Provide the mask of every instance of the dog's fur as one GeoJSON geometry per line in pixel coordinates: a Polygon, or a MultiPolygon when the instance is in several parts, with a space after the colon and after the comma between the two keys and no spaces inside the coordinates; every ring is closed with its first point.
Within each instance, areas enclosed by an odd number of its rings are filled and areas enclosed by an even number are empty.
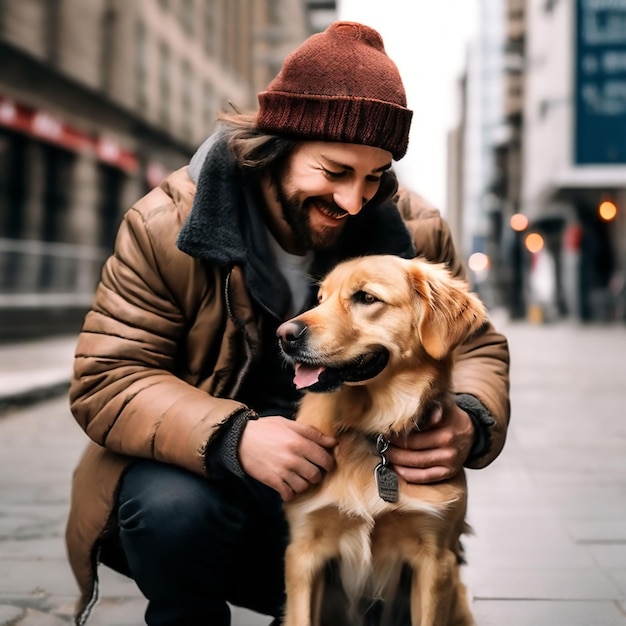
{"type": "MultiPolygon", "coordinates": [[[[380,460],[374,442],[375,436],[414,431],[438,403],[449,404],[454,348],[479,331],[486,321],[485,308],[463,281],[453,278],[444,266],[419,259],[406,260],[393,256],[369,256],[341,263],[321,283],[318,306],[281,325],[277,332],[284,355],[296,367],[295,385],[306,389],[296,418],[339,440],[334,452],[337,466],[319,483],[285,505],[291,536],[286,555],[286,602],[285,626],[315,626],[319,624],[324,571],[329,562],[338,562],[343,586],[355,614],[363,599],[382,599],[388,612],[404,568],[411,572],[410,610],[412,626],[469,626],[473,623],[459,569],[461,558],[460,537],[467,529],[465,521],[467,497],[464,472],[449,480],[427,485],[410,484],[399,477],[399,497],[396,503],[385,502],[378,494],[373,473],[380,460]]],[[[383,613],[381,624],[390,624],[390,615],[383,613]]]]}

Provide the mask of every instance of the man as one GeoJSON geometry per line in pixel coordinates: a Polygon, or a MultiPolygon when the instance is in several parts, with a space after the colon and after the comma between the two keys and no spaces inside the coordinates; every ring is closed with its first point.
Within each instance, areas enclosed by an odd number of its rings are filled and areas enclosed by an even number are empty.
{"type": "MultiPolygon", "coordinates": [[[[67,535],[69,557],[82,592],[76,613],[83,624],[96,598],[98,561],[132,576],[149,602],[145,620],[151,625],[230,624],[228,602],[278,617],[284,600],[283,564],[286,530],[281,504],[320,480],[333,466],[333,439],[292,420],[298,397],[280,355],[275,331],[280,322],[315,302],[315,281],[341,259],[364,254],[422,255],[464,274],[442,217],[411,194],[399,191],[390,166],[406,153],[411,116],[400,77],[377,32],[361,24],[340,22],[310,38],[287,58],[281,72],[260,95],[257,115],[224,117],[220,130],[204,144],[191,162],[145,196],[126,214],[78,342],[70,398],[74,417],[92,440],[75,473],[67,535]]],[[[490,326],[459,351],[455,376],[456,406],[445,413],[435,411],[425,432],[404,433],[387,454],[399,474],[411,482],[432,482],[451,476],[464,465],[479,468],[491,462],[503,447],[508,416],[508,353],[505,339],[490,326]]]]}

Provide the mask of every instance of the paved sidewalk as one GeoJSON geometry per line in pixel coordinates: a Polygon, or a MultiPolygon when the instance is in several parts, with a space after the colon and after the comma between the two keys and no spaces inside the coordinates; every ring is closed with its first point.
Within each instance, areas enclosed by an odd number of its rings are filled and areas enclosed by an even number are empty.
{"type": "MultiPolygon", "coordinates": [[[[513,419],[505,451],[490,468],[469,472],[469,520],[476,533],[466,541],[468,563],[463,575],[474,598],[473,610],[479,626],[626,626],[626,376],[625,372],[626,328],[622,326],[580,326],[569,323],[540,326],[497,320],[511,343],[513,419]]],[[[75,336],[15,346],[0,346],[0,626],[60,626],[69,624],[76,588],[65,558],[63,536],[71,472],[85,444],[85,437],[68,413],[66,394],[75,336]]],[[[101,600],[87,626],[139,626],[146,604],[132,582],[102,567],[101,600]]],[[[269,619],[235,608],[232,626],[267,626],[269,619]]]]}
{"type": "MultiPolygon", "coordinates": [[[[77,336],[70,335],[10,344],[0,344],[0,626],[67,626],[70,622],[77,589],[66,560],[63,535],[69,500],[71,473],[87,441],[69,413],[67,397],[77,336]]],[[[137,626],[142,624],[146,603],[133,582],[105,568],[100,568],[101,599],[88,622],[89,626],[137,626]]],[[[237,607],[232,607],[233,626],[267,626],[271,619],[237,607]]]]}
{"type": "Polygon", "coordinates": [[[475,598],[474,610],[479,626],[626,626],[626,326],[583,326],[567,323],[541,326],[513,324],[503,327],[510,341],[512,358],[512,421],[505,450],[496,462],[485,470],[469,472],[470,521],[477,534],[467,542],[468,565],[465,578],[475,598]]]}

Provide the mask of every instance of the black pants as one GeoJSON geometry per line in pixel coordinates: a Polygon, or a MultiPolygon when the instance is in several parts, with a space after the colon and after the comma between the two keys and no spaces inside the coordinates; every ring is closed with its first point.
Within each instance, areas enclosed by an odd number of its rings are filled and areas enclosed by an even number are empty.
{"type": "Polygon", "coordinates": [[[211,481],[179,468],[153,461],[142,460],[129,467],[122,480],[117,509],[118,535],[109,539],[103,547],[102,562],[130,575],[148,600],[146,622],[151,626],[229,626],[230,614],[227,602],[269,615],[280,616],[284,602],[284,554],[287,538],[287,529],[280,498],[276,492],[252,479],[241,479],[230,476],[218,481],[211,481]]]}

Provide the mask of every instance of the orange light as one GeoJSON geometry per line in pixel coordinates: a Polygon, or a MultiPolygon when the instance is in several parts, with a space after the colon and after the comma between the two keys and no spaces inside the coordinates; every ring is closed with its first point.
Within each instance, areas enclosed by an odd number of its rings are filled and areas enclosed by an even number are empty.
{"type": "Polygon", "coordinates": [[[599,215],[602,219],[606,221],[610,221],[616,217],[617,213],[617,207],[615,203],[611,201],[607,200],[602,202],[599,206],[598,211],[599,215]]]}
{"type": "Polygon", "coordinates": [[[527,216],[519,213],[515,213],[517,214],[512,215],[510,219],[510,225],[513,230],[520,232],[526,229],[529,222],[527,216]]]}
{"type": "Polygon", "coordinates": [[[527,249],[532,253],[539,252],[543,248],[544,244],[544,239],[540,234],[536,233],[530,233],[525,239],[525,244],[527,249]]]}
{"type": "Polygon", "coordinates": [[[475,272],[480,272],[485,270],[489,268],[490,263],[489,258],[486,254],[480,252],[476,252],[471,255],[468,260],[468,265],[471,270],[475,272]]]}

